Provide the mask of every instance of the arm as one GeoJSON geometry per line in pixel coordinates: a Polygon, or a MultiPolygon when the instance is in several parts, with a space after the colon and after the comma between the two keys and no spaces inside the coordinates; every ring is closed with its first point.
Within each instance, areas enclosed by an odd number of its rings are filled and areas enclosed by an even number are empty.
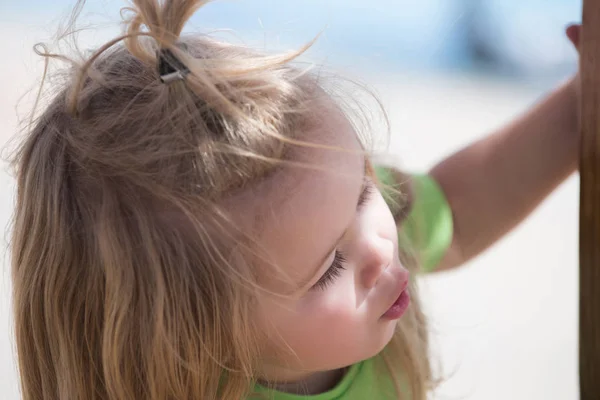
{"type": "Polygon", "coordinates": [[[402,197],[398,199],[395,191],[383,191],[403,238],[419,254],[424,271],[441,270],[457,267],[484,251],[524,219],[559,184],[576,169],[579,138],[577,133],[576,96],[570,83],[561,87],[524,115],[509,125],[456,153],[440,163],[430,171],[429,177],[414,177],[392,168],[378,167],[377,174],[380,181],[399,190],[402,197]]]}
{"type": "Polygon", "coordinates": [[[446,196],[452,210],[454,225],[452,244],[437,269],[446,269],[458,266],[479,254],[512,229],[533,211],[541,201],[577,168],[579,142],[576,87],[572,81],[556,89],[552,94],[521,117],[507,126],[445,159],[430,171],[430,175],[438,182],[446,196]]]}

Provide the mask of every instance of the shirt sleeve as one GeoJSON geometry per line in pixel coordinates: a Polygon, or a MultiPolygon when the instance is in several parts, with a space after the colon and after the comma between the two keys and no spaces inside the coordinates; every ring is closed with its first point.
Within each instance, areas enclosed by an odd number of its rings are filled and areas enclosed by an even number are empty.
{"type": "MultiPolygon", "coordinates": [[[[413,202],[409,213],[398,228],[399,240],[399,246],[409,251],[415,255],[423,272],[431,272],[436,268],[451,245],[453,234],[453,219],[451,209],[444,193],[439,185],[431,176],[424,174],[411,175],[412,185],[413,202]]],[[[397,203],[390,203],[394,198],[386,191],[386,187],[393,187],[394,183],[390,180],[392,176],[386,168],[378,167],[375,170],[378,178],[382,184],[383,196],[391,207],[397,207],[397,203]]]]}

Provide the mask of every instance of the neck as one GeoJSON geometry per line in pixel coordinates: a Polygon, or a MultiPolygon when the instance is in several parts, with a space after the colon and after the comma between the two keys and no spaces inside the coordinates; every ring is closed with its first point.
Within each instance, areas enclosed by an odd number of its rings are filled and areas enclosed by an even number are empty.
{"type": "Polygon", "coordinates": [[[330,390],[336,386],[346,373],[347,368],[341,369],[308,373],[292,373],[291,371],[285,372],[279,370],[276,375],[272,374],[264,375],[268,377],[260,381],[262,385],[267,385],[278,391],[289,393],[304,395],[314,395],[326,392],[330,390]]]}

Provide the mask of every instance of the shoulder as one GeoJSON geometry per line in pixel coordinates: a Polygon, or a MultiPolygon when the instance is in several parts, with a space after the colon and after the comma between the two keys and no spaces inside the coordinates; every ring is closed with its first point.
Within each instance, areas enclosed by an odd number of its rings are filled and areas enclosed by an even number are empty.
{"type": "Polygon", "coordinates": [[[454,228],[452,210],[442,189],[435,179],[428,174],[412,174],[381,166],[376,166],[374,171],[383,195],[391,210],[398,227],[399,243],[403,248],[416,256],[424,272],[430,272],[438,267],[451,246],[454,234],[454,228]]]}

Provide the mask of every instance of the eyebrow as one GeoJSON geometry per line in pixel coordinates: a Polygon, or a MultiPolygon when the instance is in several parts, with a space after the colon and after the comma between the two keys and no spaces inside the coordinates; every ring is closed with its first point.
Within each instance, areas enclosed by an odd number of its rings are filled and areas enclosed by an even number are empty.
{"type": "MultiPolygon", "coordinates": [[[[316,267],[315,271],[306,281],[302,283],[300,287],[304,288],[312,281],[316,273],[320,271],[322,266],[331,254],[336,248],[348,229],[348,227],[346,227],[339,238],[338,238],[324,256],[319,262],[317,267],[316,267]]],[[[356,202],[356,210],[358,210],[360,205],[360,201],[365,195],[367,188],[367,177],[371,175],[371,165],[367,157],[365,157],[363,172],[362,184],[360,192],[356,202]]]]}

